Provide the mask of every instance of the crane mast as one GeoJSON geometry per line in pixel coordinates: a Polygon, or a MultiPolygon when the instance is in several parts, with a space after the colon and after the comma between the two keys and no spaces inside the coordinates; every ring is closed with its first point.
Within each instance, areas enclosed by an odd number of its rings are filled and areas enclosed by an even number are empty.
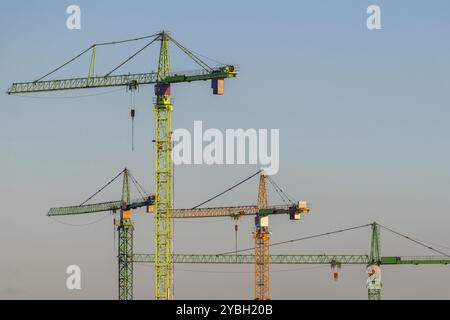
{"type": "Polygon", "coordinates": [[[381,300],[381,289],[382,285],[381,278],[381,259],[380,254],[381,250],[380,245],[380,237],[379,228],[378,224],[374,222],[371,227],[372,231],[370,252],[368,268],[367,270],[368,276],[367,282],[368,296],[368,300],[381,300]]]}
{"type": "MultiPolygon", "coordinates": [[[[234,65],[223,65],[216,67],[211,67],[164,31],[156,34],[139,38],[95,44],[88,48],[72,59],[35,81],[13,83],[6,93],[11,94],[17,94],[82,89],[114,87],[126,87],[134,90],[141,85],[154,84],[156,97],[154,106],[155,118],[154,140],[155,146],[155,198],[154,204],[155,216],[155,299],[172,299],[171,252],[172,245],[171,224],[171,206],[172,202],[171,187],[171,115],[173,108],[171,101],[171,84],[210,80],[213,94],[222,96],[224,87],[224,79],[237,77],[238,67],[234,65]],[[96,48],[100,46],[112,45],[150,38],[154,39],[110,72],[103,76],[96,76],[95,71],[96,48]],[[157,41],[161,42],[157,72],[115,75],[111,74],[121,67],[150,45],[157,41]],[[50,80],[42,80],[91,50],[92,52],[88,77],[50,80]],[[171,71],[169,42],[174,44],[201,68],[201,70],[173,73],[171,71]]],[[[123,224],[120,232],[127,238],[132,237],[132,229],[123,224]]],[[[87,207],[82,210],[99,210],[99,205],[92,208],[87,207]]],[[[102,206],[107,209],[111,207],[112,203],[107,203],[102,206]]],[[[131,272],[129,268],[123,270],[124,274],[131,272]]],[[[76,208],[70,208],[70,212],[81,210],[76,208]]],[[[129,287],[125,282],[124,287],[129,287]]]]}
{"type": "MultiPolygon", "coordinates": [[[[228,207],[196,208],[188,209],[171,209],[171,218],[207,218],[228,216],[236,220],[242,216],[247,216],[252,215],[255,219],[255,228],[253,233],[254,245],[254,258],[253,262],[254,268],[254,296],[255,300],[266,300],[270,299],[270,243],[269,216],[272,215],[288,214],[291,220],[299,220],[301,215],[305,213],[309,213],[310,209],[306,201],[300,201],[296,204],[289,204],[278,206],[268,206],[268,199],[266,185],[266,175],[261,171],[259,182],[257,205],[238,206],[228,207]]],[[[158,254],[155,253],[154,259],[155,265],[159,260],[158,254]]],[[[173,255],[168,258],[173,259],[173,255]]],[[[234,255],[238,259],[238,255],[234,255]]]]}
{"type": "Polygon", "coordinates": [[[103,190],[107,186],[123,174],[122,191],[122,197],[120,201],[114,201],[91,204],[84,204],[75,206],[51,208],[47,215],[51,217],[98,213],[99,212],[115,212],[119,211],[119,222],[117,223],[118,243],[118,294],[119,300],[133,300],[133,257],[134,253],[133,248],[133,240],[134,226],[132,220],[132,210],[137,208],[146,207],[154,205],[155,197],[150,194],[147,198],[136,200],[131,200],[130,183],[130,172],[126,167],[122,172],[113,179],[101,189],[99,191],[103,190]]]}
{"type": "MultiPolygon", "coordinates": [[[[368,300],[381,300],[381,266],[386,265],[394,265],[398,266],[405,265],[450,265],[450,256],[433,248],[428,246],[428,248],[441,254],[440,256],[403,257],[401,256],[381,256],[380,243],[380,225],[375,222],[357,228],[371,226],[370,254],[351,255],[309,254],[274,254],[265,256],[259,252],[264,251],[265,247],[262,246],[263,241],[255,243],[254,254],[241,254],[231,255],[231,252],[219,254],[174,254],[172,257],[174,263],[189,264],[253,264],[255,271],[255,284],[254,289],[255,295],[255,299],[262,298],[270,299],[270,282],[264,283],[258,281],[269,280],[262,272],[269,270],[268,266],[271,264],[296,265],[328,265],[332,266],[351,265],[361,265],[366,266],[369,276],[366,282],[366,286],[368,290],[368,300]]],[[[133,257],[133,263],[155,263],[155,254],[135,254],[133,257]]],[[[258,206],[264,205],[264,194],[262,188],[263,184],[260,179],[260,189],[258,201],[258,206]]],[[[317,236],[325,236],[334,233],[342,232],[343,230],[325,233],[317,236]]],[[[257,227],[254,236],[258,235],[258,228],[257,227]]],[[[417,243],[418,242],[408,237],[407,238],[417,243]]],[[[204,212],[201,217],[205,217],[204,212]]],[[[267,239],[267,245],[270,246],[267,239]]],[[[356,229],[350,228],[346,230],[356,229]]]]}
{"type": "Polygon", "coordinates": [[[118,236],[118,281],[119,293],[118,291],[119,300],[133,300],[133,237],[134,227],[131,220],[131,209],[126,208],[126,204],[130,204],[131,199],[130,195],[129,178],[128,170],[126,168],[123,174],[122,201],[122,209],[120,212],[120,220],[117,228],[118,236]]]}
{"type": "Polygon", "coordinates": [[[266,178],[264,174],[260,175],[258,194],[258,213],[255,218],[255,232],[253,233],[254,243],[254,254],[255,258],[254,267],[254,294],[255,300],[270,300],[270,237],[268,215],[264,214],[264,210],[268,207],[267,191],[266,186],[266,178]]]}
{"type": "Polygon", "coordinates": [[[155,117],[155,207],[155,253],[156,257],[155,264],[155,300],[166,300],[171,299],[172,295],[171,258],[171,245],[172,241],[171,232],[171,136],[172,131],[171,126],[171,115],[173,108],[171,103],[170,88],[170,84],[163,81],[170,76],[170,66],[169,39],[166,33],[162,32],[160,40],[161,44],[158,68],[158,83],[155,87],[156,102],[154,107],[155,117]]]}

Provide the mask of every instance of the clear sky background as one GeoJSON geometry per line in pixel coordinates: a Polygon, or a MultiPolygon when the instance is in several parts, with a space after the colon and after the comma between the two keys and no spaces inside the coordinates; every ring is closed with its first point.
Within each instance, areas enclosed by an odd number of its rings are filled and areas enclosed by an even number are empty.
{"type": "MultiPolygon", "coordinates": [[[[295,198],[310,200],[314,211],[298,223],[282,216],[271,219],[273,243],[375,221],[421,239],[450,248],[449,224],[450,190],[449,106],[450,90],[450,4],[447,0],[419,1],[346,0],[342,1],[124,1],[4,1],[0,13],[0,86],[5,92],[12,82],[34,80],[94,43],[142,36],[164,29],[192,50],[222,62],[240,64],[240,77],[226,81],[225,96],[213,96],[208,83],[174,84],[174,128],[193,128],[193,120],[201,120],[208,128],[280,128],[280,172],[273,178],[295,198]],[[366,7],[377,3],[382,9],[382,30],[370,31],[366,28],[366,7]],[[82,7],[82,30],[66,29],[66,7],[71,4],[82,7]]],[[[151,191],[153,191],[153,88],[141,87],[137,95],[136,148],[130,151],[129,93],[123,90],[83,98],[87,94],[107,93],[112,89],[56,93],[34,94],[29,97],[0,95],[0,149],[2,220],[0,224],[0,298],[117,299],[117,261],[112,215],[106,214],[52,220],[45,215],[50,207],[79,204],[126,166],[151,191]],[[76,264],[82,268],[82,291],[68,291],[65,287],[67,265],[76,264]]],[[[365,267],[343,267],[339,282],[333,282],[329,266],[272,266],[272,299],[366,299],[365,267]]],[[[180,265],[176,267],[175,298],[252,299],[253,266],[180,265]]],[[[448,266],[395,266],[383,268],[383,299],[450,298],[450,270],[448,266]]],[[[210,166],[176,166],[175,201],[177,207],[192,206],[258,170],[258,166],[246,165],[210,166]]],[[[175,228],[175,252],[180,253],[216,253],[235,249],[233,221],[214,219],[177,222],[175,228]]],[[[323,254],[364,254],[369,252],[370,229],[273,248],[272,253],[323,254]]],[[[135,252],[153,253],[153,218],[140,209],[136,213],[135,252]]],[[[97,49],[98,74],[104,74],[144,43],[97,49]]],[[[433,253],[382,231],[382,255],[433,255],[433,253]]],[[[210,205],[255,204],[257,183],[255,179],[210,205]]],[[[153,266],[135,266],[136,299],[153,299],[153,266]]],[[[157,47],[143,53],[121,72],[147,72],[156,69],[157,47]]],[[[53,75],[57,78],[87,75],[89,56],[53,75]]],[[[252,218],[240,221],[239,248],[251,247],[252,218]]],[[[173,49],[173,70],[197,69],[195,65],[173,49]]],[[[120,198],[119,182],[95,200],[112,200],[120,198]]],[[[279,203],[272,190],[271,203],[279,203]]]]}

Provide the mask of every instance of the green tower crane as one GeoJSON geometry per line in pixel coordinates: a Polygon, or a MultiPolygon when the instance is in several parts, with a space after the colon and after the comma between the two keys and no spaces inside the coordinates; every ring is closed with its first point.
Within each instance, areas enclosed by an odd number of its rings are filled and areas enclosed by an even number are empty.
{"type": "Polygon", "coordinates": [[[156,102],[154,106],[155,116],[155,205],[155,252],[156,256],[155,267],[155,299],[163,300],[172,298],[171,253],[172,242],[171,227],[171,206],[172,202],[171,187],[171,136],[172,132],[171,115],[173,108],[171,100],[171,84],[211,80],[211,86],[215,95],[223,95],[224,85],[224,79],[237,77],[238,67],[234,65],[223,65],[216,67],[211,67],[191,51],[182,45],[166,32],[162,31],[153,35],[133,39],[95,44],[88,48],[72,59],[35,81],[29,82],[13,83],[7,94],[17,94],[66,90],[95,88],[116,87],[121,86],[135,90],[139,85],[154,84],[156,102]],[[153,39],[139,50],[115,68],[103,76],[95,76],[95,70],[96,48],[100,46],[113,45],[149,38],[153,39]],[[157,72],[132,74],[114,75],[112,74],[156,41],[161,41],[157,72]],[[44,79],[91,50],[91,58],[88,77],[54,80],[42,80],[44,79]],[[170,54],[169,46],[171,42],[175,45],[201,68],[201,70],[171,73],[170,54]]]}
{"type": "MultiPolygon", "coordinates": [[[[380,227],[383,227],[375,222],[373,223],[341,230],[280,242],[274,244],[291,243],[295,241],[303,240],[335,234],[364,227],[371,227],[371,233],[370,254],[271,254],[269,257],[271,265],[330,265],[331,267],[345,265],[359,265],[368,267],[369,277],[366,284],[368,291],[368,300],[381,300],[381,281],[380,266],[385,265],[446,265],[450,264],[450,256],[429,246],[424,246],[439,253],[439,256],[408,257],[396,256],[380,256],[380,227]],[[374,267],[378,268],[378,274],[373,271],[374,267]]],[[[173,263],[190,264],[223,264],[227,265],[232,264],[255,264],[258,258],[255,254],[234,254],[230,253],[210,254],[173,254],[172,259],[173,263]]],[[[155,263],[155,254],[133,254],[133,263],[155,263]]],[[[403,235],[384,226],[383,228],[394,233],[423,246],[423,243],[412,238],[403,235]]],[[[238,251],[253,250],[251,248],[238,251]]],[[[174,213],[179,214],[176,210],[174,213]]]]}
{"type": "Polygon", "coordinates": [[[119,220],[117,224],[118,240],[118,294],[119,300],[133,300],[133,235],[134,227],[131,220],[132,210],[142,207],[147,207],[153,205],[155,199],[153,194],[138,200],[131,200],[130,193],[130,182],[129,184],[130,175],[129,170],[125,168],[123,171],[97,192],[94,195],[94,196],[119,177],[123,175],[122,194],[122,199],[119,201],[115,201],[92,204],[85,204],[87,200],[81,205],[75,206],[51,208],[47,215],[51,217],[87,214],[110,211],[114,213],[119,212],[119,220]]]}
{"type": "Polygon", "coordinates": [[[367,280],[368,298],[370,300],[381,300],[381,285],[382,287],[381,278],[381,270],[380,266],[381,262],[380,252],[381,252],[380,244],[380,240],[379,227],[375,221],[371,226],[372,233],[371,238],[371,243],[368,270],[367,270],[369,277],[367,280]]]}

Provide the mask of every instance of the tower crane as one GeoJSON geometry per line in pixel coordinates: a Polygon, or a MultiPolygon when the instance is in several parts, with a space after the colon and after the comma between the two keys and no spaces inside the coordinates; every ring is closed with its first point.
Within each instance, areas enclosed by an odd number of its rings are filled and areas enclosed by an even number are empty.
{"type": "MultiPolygon", "coordinates": [[[[141,199],[135,200],[131,200],[130,191],[130,171],[126,168],[113,179],[81,205],[64,207],[51,208],[47,215],[51,217],[87,214],[110,211],[114,213],[119,212],[119,220],[117,224],[118,242],[118,294],[119,300],[133,300],[133,235],[134,227],[132,221],[132,210],[143,207],[147,207],[154,204],[155,199],[154,195],[149,195],[145,196],[141,199]],[[91,204],[84,204],[87,202],[114,181],[121,176],[123,176],[122,192],[122,196],[121,200],[91,204]]],[[[135,179],[131,176],[132,181],[135,182],[135,179]]]]}
{"type": "MultiPolygon", "coordinates": [[[[357,265],[366,266],[368,271],[368,278],[366,282],[366,286],[368,291],[368,300],[381,300],[381,266],[424,265],[450,265],[450,255],[446,254],[410,237],[405,236],[397,232],[373,222],[373,223],[341,230],[281,242],[275,244],[290,243],[296,241],[309,239],[338,233],[364,227],[371,227],[371,233],[370,254],[273,254],[269,256],[270,264],[283,265],[328,265],[332,266],[351,265],[357,265]],[[438,253],[440,255],[430,256],[413,257],[401,256],[381,256],[380,251],[380,226],[392,232],[438,253]]],[[[219,254],[174,254],[172,259],[174,263],[188,264],[255,264],[259,257],[255,254],[239,254],[231,255],[227,253],[219,254]]],[[[155,258],[153,254],[134,254],[133,259],[133,263],[154,263],[155,258]]]]}
{"type": "Polygon", "coordinates": [[[310,207],[306,201],[292,202],[288,204],[275,206],[268,206],[268,201],[266,185],[266,179],[271,179],[262,171],[258,171],[255,175],[260,172],[257,205],[222,207],[203,208],[181,209],[172,209],[172,218],[193,218],[222,217],[227,216],[236,219],[243,216],[254,216],[255,220],[255,228],[253,233],[254,245],[254,298],[257,300],[266,300],[270,299],[270,243],[269,216],[273,215],[288,214],[291,220],[299,220],[302,214],[310,213],[310,207]]]}
{"type": "MultiPolygon", "coordinates": [[[[155,269],[155,299],[164,300],[172,298],[171,253],[172,244],[171,225],[171,206],[172,202],[171,185],[171,146],[172,124],[171,116],[173,109],[171,98],[171,85],[175,83],[185,83],[210,80],[213,94],[220,95],[224,93],[224,79],[237,77],[238,67],[234,65],[223,65],[216,67],[211,67],[190,50],[178,42],[166,30],[149,36],[132,39],[94,44],[67,62],[37,80],[30,82],[13,83],[7,94],[18,94],[67,90],[113,87],[125,87],[133,91],[139,85],[154,84],[155,100],[154,108],[155,116],[155,201],[154,205],[155,215],[155,252],[156,256],[155,269]],[[109,72],[102,76],[95,76],[96,48],[102,46],[113,45],[150,38],[151,41],[109,72]],[[112,74],[156,41],[160,41],[160,48],[157,72],[116,75],[112,74]],[[75,78],[55,80],[43,80],[49,76],[88,52],[92,52],[88,76],[75,78]],[[200,67],[201,71],[171,72],[170,50],[169,48],[171,43],[177,47],[200,67]]],[[[135,116],[132,108],[132,118],[135,116]]]]}

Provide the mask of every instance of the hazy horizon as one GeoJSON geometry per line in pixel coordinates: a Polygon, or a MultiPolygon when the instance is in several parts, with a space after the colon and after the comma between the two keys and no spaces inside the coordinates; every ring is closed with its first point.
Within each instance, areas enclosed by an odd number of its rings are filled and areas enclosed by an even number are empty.
{"type": "MultiPolygon", "coordinates": [[[[152,2],[139,0],[112,4],[107,1],[25,1],[4,2],[1,17],[0,86],[5,92],[13,82],[33,81],[95,43],[142,36],[169,29],[173,37],[214,65],[214,60],[240,65],[239,77],[226,80],[224,96],[213,96],[209,82],[173,84],[173,128],[193,129],[195,120],[201,120],[206,128],[280,129],[280,166],[274,180],[297,200],[309,200],[313,211],[298,222],[281,215],[271,218],[272,243],[364,224],[375,221],[450,253],[449,218],[450,197],[449,146],[450,3],[446,1],[287,1],[282,3],[254,1],[231,1],[218,5],[211,1],[179,2],[152,2]],[[66,29],[66,8],[73,3],[81,7],[81,30],[66,29]],[[381,7],[382,30],[368,30],[366,8],[373,3],[381,7]]],[[[109,213],[53,219],[45,217],[49,208],[79,204],[126,166],[150,192],[154,192],[154,137],[153,86],[141,86],[136,94],[135,151],[131,152],[130,94],[124,89],[84,90],[16,96],[0,95],[0,137],[2,177],[0,184],[3,222],[0,226],[2,261],[0,268],[0,299],[117,299],[117,240],[114,236],[113,217],[109,213]],[[66,266],[78,264],[82,271],[82,290],[66,290],[66,266]]],[[[330,266],[272,265],[271,281],[272,299],[367,299],[365,266],[342,266],[338,282],[333,281],[330,266]]],[[[178,265],[175,271],[175,299],[253,299],[253,269],[251,265],[178,265]]],[[[191,207],[257,171],[260,165],[180,165],[175,167],[175,207],[191,207]]],[[[450,266],[382,266],[382,299],[450,299],[450,266]]],[[[217,218],[175,222],[175,253],[217,253],[235,250],[233,220],[217,218]]],[[[368,254],[370,249],[370,228],[274,247],[273,254],[368,254]]],[[[382,256],[424,256],[437,254],[382,230],[382,256]]],[[[104,74],[141,47],[143,43],[97,48],[97,73],[104,74]]],[[[153,218],[142,209],[135,211],[135,253],[153,253],[153,218]]],[[[258,178],[253,179],[209,205],[216,206],[256,203],[258,178]]],[[[135,299],[154,299],[153,265],[135,265],[135,299]]],[[[149,72],[156,69],[158,49],[155,45],[117,73],[149,72]]],[[[88,76],[89,56],[51,75],[51,79],[88,76]]],[[[239,223],[238,248],[252,247],[253,218],[243,218],[239,223]]],[[[199,69],[172,47],[172,70],[199,69]]],[[[120,199],[121,183],[115,183],[93,201],[120,199]]],[[[269,188],[271,204],[281,203],[274,190],[269,188]]]]}

